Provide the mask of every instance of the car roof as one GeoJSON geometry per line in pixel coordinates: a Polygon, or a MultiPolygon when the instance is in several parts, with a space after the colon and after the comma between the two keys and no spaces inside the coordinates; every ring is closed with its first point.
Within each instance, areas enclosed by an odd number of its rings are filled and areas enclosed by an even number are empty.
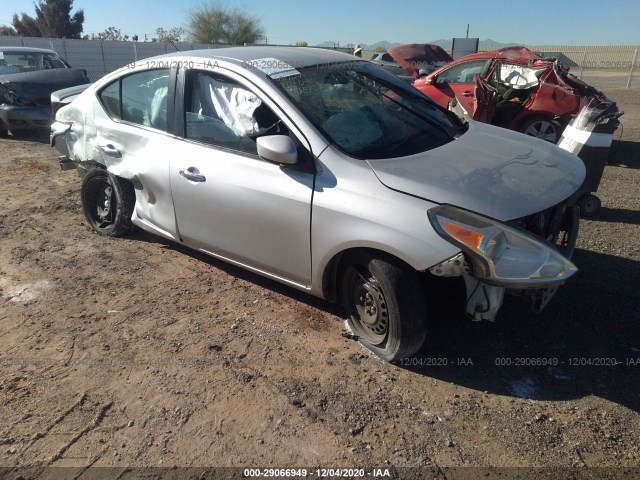
{"type": "Polygon", "coordinates": [[[28,47],[18,47],[4,46],[0,46],[0,51],[7,53],[14,53],[12,52],[21,53],[56,53],[55,51],[47,49],[28,47]]]}
{"type": "Polygon", "coordinates": [[[454,62],[467,61],[469,60],[482,59],[512,60],[518,63],[526,63],[532,60],[534,61],[543,60],[543,58],[531,52],[526,47],[516,46],[511,47],[505,47],[501,49],[476,53],[467,55],[454,60],[454,62]]]}
{"type": "Polygon", "coordinates": [[[162,55],[156,58],[194,57],[210,60],[222,60],[238,64],[249,62],[273,60],[287,64],[295,68],[300,68],[337,62],[354,61],[361,61],[362,59],[349,54],[322,48],[304,47],[283,47],[261,46],[252,46],[248,47],[229,47],[210,49],[192,50],[162,55]]]}

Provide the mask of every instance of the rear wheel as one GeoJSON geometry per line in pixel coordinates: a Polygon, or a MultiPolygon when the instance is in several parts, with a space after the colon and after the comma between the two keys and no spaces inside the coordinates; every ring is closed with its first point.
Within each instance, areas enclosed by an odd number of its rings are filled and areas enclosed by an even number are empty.
{"type": "Polygon", "coordinates": [[[390,361],[402,359],[415,353],[423,345],[426,334],[426,302],[419,287],[421,283],[418,274],[410,267],[387,255],[374,255],[364,252],[356,252],[348,255],[342,262],[341,300],[347,311],[349,326],[358,337],[361,344],[383,359],[390,361]]]}
{"type": "Polygon", "coordinates": [[[601,200],[596,196],[592,194],[586,194],[578,199],[577,204],[580,209],[580,213],[582,217],[590,217],[596,214],[601,207],[601,200]]]}
{"type": "Polygon", "coordinates": [[[135,191],[133,186],[129,181],[115,176],[101,168],[94,168],[87,173],[82,182],[81,197],[84,214],[93,230],[100,234],[110,236],[121,236],[131,231],[133,227],[131,220],[135,203],[135,191]]]}
{"type": "Polygon", "coordinates": [[[546,117],[537,116],[524,120],[520,127],[519,131],[527,135],[542,139],[551,143],[557,143],[560,137],[560,125],[556,122],[546,117]]]}

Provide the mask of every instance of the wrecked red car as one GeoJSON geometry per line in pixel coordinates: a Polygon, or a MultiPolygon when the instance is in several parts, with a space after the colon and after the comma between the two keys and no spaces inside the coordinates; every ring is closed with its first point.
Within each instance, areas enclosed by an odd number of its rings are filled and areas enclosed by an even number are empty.
{"type": "MultiPolygon", "coordinates": [[[[612,102],[601,92],[569,73],[569,69],[553,59],[546,59],[535,54],[524,47],[508,47],[496,51],[482,52],[465,56],[432,71],[404,67],[415,79],[413,85],[445,109],[457,101],[469,116],[477,120],[518,131],[556,144],[562,132],[571,119],[588,103],[612,102]]],[[[387,52],[401,65],[408,60],[415,62],[418,51],[401,46],[392,48],[387,52]]]]}

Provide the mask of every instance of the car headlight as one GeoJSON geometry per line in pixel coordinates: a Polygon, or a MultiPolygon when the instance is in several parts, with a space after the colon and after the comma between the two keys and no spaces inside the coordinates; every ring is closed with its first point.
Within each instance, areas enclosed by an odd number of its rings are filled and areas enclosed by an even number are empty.
{"type": "Polygon", "coordinates": [[[472,263],[475,277],[487,283],[512,288],[537,288],[562,283],[577,271],[577,267],[550,245],[527,233],[492,219],[452,206],[444,205],[429,209],[428,214],[431,223],[438,234],[448,241],[462,249],[472,263]]]}

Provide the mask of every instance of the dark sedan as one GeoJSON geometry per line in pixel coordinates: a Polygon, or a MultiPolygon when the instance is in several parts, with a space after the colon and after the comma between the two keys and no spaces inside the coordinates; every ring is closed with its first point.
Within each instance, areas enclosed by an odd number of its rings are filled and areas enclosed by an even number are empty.
{"type": "Polygon", "coordinates": [[[53,120],[50,97],[52,92],[65,88],[89,83],[86,71],[72,68],[52,50],[22,47],[0,47],[0,137],[6,137],[9,131],[44,128],[48,128],[53,120]]]}

